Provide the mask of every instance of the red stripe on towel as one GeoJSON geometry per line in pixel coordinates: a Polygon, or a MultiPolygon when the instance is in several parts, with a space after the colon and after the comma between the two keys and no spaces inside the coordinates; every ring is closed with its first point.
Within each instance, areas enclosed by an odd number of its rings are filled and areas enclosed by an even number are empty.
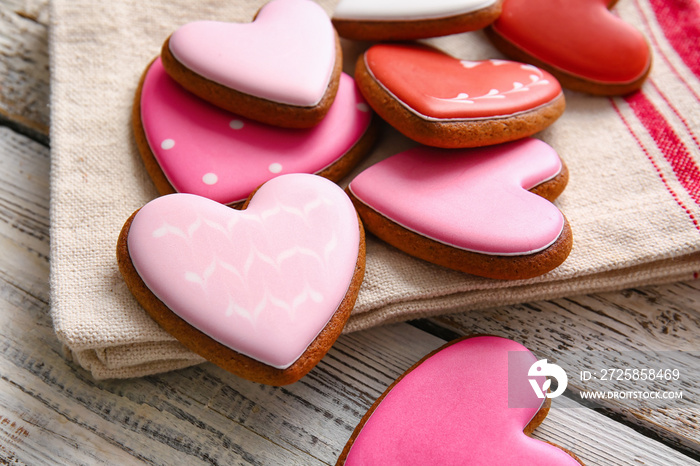
{"type": "Polygon", "coordinates": [[[630,106],[638,118],[642,123],[661,151],[664,157],[670,164],[678,180],[696,204],[700,205],[700,171],[691,156],[687,148],[666,120],[642,92],[636,92],[623,98],[630,106]]]}
{"type": "Polygon", "coordinates": [[[700,39],[700,4],[695,0],[650,0],[650,4],[667,39],[687,66],[696,76],[700,77],[700,49],[697,44],[700,39]]]}
{"type": "MultiPolygon", "coordinates": [[[[674,76],[683,83],[684,87],[694,96],[696,100],[700,101],[700,97],[698,94],[679,71],[667,55],[673,51],[661,46],[651,25],[652,24],[660,26],[656,17],[648,15],[646,10],[640,4],[640,0],[635,0],[634,4],[642,20],[645,29],[644,34],[650,39],[653,46],[653,59],[657,60],[659,56],[671,70],[674,76]]],[[[664,28],[660,27],[662,34],[666,34],[664,28]]],[[[681,46],[686,48],[686,45],[681,46]]]]}
{"type": "MultiPolygon", "coordinates": [[[[656,162],[642,142],[636,134],[627,120],[621,112],[614,100],[611,97],[610,101],[616,112],[627,128],[628,130],[647,157],[659,176],[667,190],[672,196],[676,202],[686,213],[691,220],[697,230],[700,231],[700,224],[688,207],[684,203],[677,194],[673,188],[669,185],[668,181],[656,162]]],[[[632,99],[637,95],[641,95],[643,99],[649,101],[639,92],[627,97],[625,100],[632,99]]]]}
{"type": "Polygon", "coordinates": [[[692,139],[696,146],[696,147],[700,148],[700,141],[694,132],[691,126],[688,121],[680,112],[669,99],[656,84],[649,78],[648,82],[656,91],[666,104],[673,112],[676,116],[681,122],[685,128],[688,134],[692,139]]]}

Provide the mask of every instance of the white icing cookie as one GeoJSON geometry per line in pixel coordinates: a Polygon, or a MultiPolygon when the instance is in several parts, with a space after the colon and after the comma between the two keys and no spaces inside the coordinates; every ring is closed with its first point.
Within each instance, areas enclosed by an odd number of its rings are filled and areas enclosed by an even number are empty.
{"type": "Polygon", "coordinates": [[[350,39],[379,41],[386,40],[407,40],[440,36],[481,29],[493,22],[500,14],[502,0],[434,0],[429,2],[418,0],[341,0],[337,6],[332,19],[339,35],[350,39]]]}

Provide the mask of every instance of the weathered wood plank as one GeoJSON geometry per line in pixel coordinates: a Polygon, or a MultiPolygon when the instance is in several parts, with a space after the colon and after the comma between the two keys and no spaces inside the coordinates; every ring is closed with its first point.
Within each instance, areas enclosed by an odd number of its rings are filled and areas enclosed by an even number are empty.
{"type": "MultiPolygon", "coordinates": [[[[241,416],[241,405],[246,398],[261,409],[254,414],[268,422],[284,424],[304,415],[304,406],[311,404],[315,412],[324,414],[320,423],[318,413],[314,422],[295,424],[303,427],[298,434],[300,438],[311,434],[314,451],[319,452],[318,445],[325,445],[332,432],[339,437],[341,447],[350,435],[355,425],[377,396],[399,375],[429,351],[443,344],[444,340],[429,336],[404,324],[400,324],[343,336],[317,368],[298,384],[285,388],[260,391],[254,401],[249,398],[239,381],[230,381],[230,385],[221,387],[209,404],[239,423],[241,419],[252,428],[256,424],[245,415],[241,416]],[[276,403],[269,403],[263,398],[280,390],[293,395],[279,398],[287,405],[284,415],[290,419],[278,419],[272,412],[276,403]]],[[[588,464],[698,464],[684,456],[570,400],[560,399],[554,401],[551,414],[535,432],[537,438],[550,441],[576,452],[588,464]]],[[[332,448],[330,458],[319,458],[331,463],[340,451],[332,448]]]]}
{"type": "MultiPolygon", "coordinates": [[[[62,359],[49,327],[35,325],[35,316],[8,302],[23,300],[2,296],[0,302],[4,311],[0,316],[1,359],[0,408],[12,422],[26,430],[31,438],[14,438],[8,447],[13,459],[30,464],[62,451],[61,463],[76,464],[98,451],[105,462],[139,462],[204,464],[313,464],[332,463],[362,415],[386,386],[415,361],[444,341],[403,323],[344,336],[315,370],[299,383],[283,388],[268,387],[244,381],[209,364],[158,376],[129,380],[94,382],[85,372],[62,359]],[[42,441],[33,442],[35,431],[42,441]]],[[[635,464],[641,460],[651,464],[692,464],[688,459],[586,408],[565,408],[556,409],[537,431],[537,436],[573,450],[589,464],[635,464]]],[[[11,426],[6,435],[13,435],[11,426]]]]}
{"type": "Polygon", "coordinates": [[[49,87],[48,30],[48,0],[7,0],[0,3],[0,75],[3,79],[0,89],[0,115],[5,122],[45,142],[48,142],[49,122],[49,87]]]}
{"type": "Polygon", "coordinates": [[[429,321],[460,334],[489,333],[516,339],[543,357],[562,366],[569,373],[569,389],[576,397],[581,391],[592,390],[637,391],[649,387],[655,390],[667,391],[682,390],[683,399],[662,403],[649,400],[623,399],[597,400],[594,404],[620,416],[626,421],[659,436],[671,445],[697,454],[700,450],[700,407],[696,404],[700,396],[700,341],[696,335],[700,326],[700,281],[674,284],[520,305],[439,317],[429,321]],[[580,370],[599,370],[608,368],[635,369],[680,369],[680,381],[657,381],[649,384],[633,380],[608,382],[580,381],[580,370]]]}
{"type": "MultiPolygon", "coordinates": [[[[10,426],[6,451],[0,450],[0,457],[27,464],[92,464],[91,457],[99,455],[100,460],[108,464],[121,464],[138,462],[164,464],[319,464],[313,458],[279,445],[272,431],[263,436],[222,416],[206,406],[183,397],[172,398],[169,387],[163,385],[157,378],[128,381],[95,382],[81,369],[71,365],[61,356],[61,348],[48,324],[47,306],[0,279],[0,411],[3,417],[23,428],[28,434],[24,437],[15,435],[10,426]]],[[[188,377],[186,373],[176,377],[188,377]]]]}
{"type": "Polygon", "coordinates": [[[18,387],[16,381],[10,381],[3,378],[0,382],[0,405],[4,411],[0,418],[0,457],[9,464],[114,464],[125,460],[124,451],[99,435],[84,429],[66,428],[71,420],[57,414],[41,400],[24,391],[25,387],[18,387]]]}
{"type": "Polygon", "coordinates": [[[7,128],[0,127],[0,214],[0,243],[3,253],[0,257],[0,278],[48,301],[48,290],[46,286],[48,279],[49,241],[49,149],[7,128]]]}
{"type": "Polygon", "coordinates": [[[586,451],[584,463],[590,466],[596,464],[602,465],[643,464],[649,466],[692,466],[700,463],[680,453],[649,439],[626,426],[616,423],[610,423],[608,418],[592,410],[583,408],[574,401],[566,398],[553,399],[553,406],[544,422],[536,430],[532,436],[558,444],[564,444],[568,439],[571,443],[571,449],[576,452],[586,451]]]}

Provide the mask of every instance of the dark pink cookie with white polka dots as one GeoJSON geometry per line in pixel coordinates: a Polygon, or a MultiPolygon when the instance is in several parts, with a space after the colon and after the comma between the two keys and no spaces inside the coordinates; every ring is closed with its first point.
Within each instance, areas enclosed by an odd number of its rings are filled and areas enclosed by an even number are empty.
{"type": "Polygon", "coordinates": [[[269,179],[285,173],[312,173],[337,181],[347,174],[367,152],[374,139],[373,112],[359,92],[352,77],[342,74],[336,98],[323,121],[311,129],[287,129],[268,125],[247,119],[219,108],[187,92],[165,72],[160,59],[156,59],[144,74],[136,94],[133,112],[133,125],[137,143],[148,172],[161,194],[177,192],[191,193],[206,197],[221,203],[235,206],[245,200],[253,190],[269,179]]]}

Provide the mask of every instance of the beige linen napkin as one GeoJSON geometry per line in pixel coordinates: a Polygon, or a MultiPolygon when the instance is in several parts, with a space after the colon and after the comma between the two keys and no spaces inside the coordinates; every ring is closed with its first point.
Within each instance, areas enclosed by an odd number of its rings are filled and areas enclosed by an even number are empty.
{"type": "MultiPolygon", "coordinates": [[[[678,13],[670,0],[621,0],[614,12],[647,34],[654,51],[654,69],[641,94],[611,99],[567,92],[567,111],[552,127],[537,135],[555,148],[570,168],[570,184],[556,204],[567,215],[574,233],[574,248],[568,260],[555,271],[528,281],[493,281],[450,271],[412,258],[369,236],[368,240],[366,277],[346,332],[389,322],[498,305],[694,278],[700,269],[700,148],[700,86],[692,50],[683,47],[673,15],[678,13]]],[[[136,303],[120,276],[114,255],[119,230],[131,213],[157,195],[138,154],[130,127],[131,102],[140,74],[172,31],[186,22],[202,19],[250,21],[264,0],[230,1],[148,0],[52,0],[50,39],[52,107],[51,236],[51,312],[57,336],[75,360],[98,378],[133,377],[185,367],[203,361],[161,330],[136,303]]],[[[502,57],[479,31],[429,41],[464,60],[502,57]]],[[[377,146],[355,173],[377,161],[415,144],[386,127],[377,146]]],[[[368,44],[343,41],[347,72],[352,72],[355,58],[368,44]]],[[[336,1],[319,2],[330,16],[336,1]]]]}

